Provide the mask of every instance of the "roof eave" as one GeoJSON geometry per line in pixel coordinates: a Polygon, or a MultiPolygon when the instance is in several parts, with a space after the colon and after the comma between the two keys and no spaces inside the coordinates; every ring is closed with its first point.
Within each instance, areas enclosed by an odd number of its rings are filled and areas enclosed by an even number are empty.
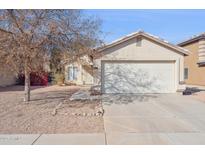
{"type": "Polygon", "coordinates": [[[194,42],[198,41],[202,39],[205,39],[205,35],[201,35],[190,39],[177,44],[179,46],[184,46],[194,42]]]}
{"type": "Polygon", "coordinates": [[[100,52],[104,51],[104,50],[119,44],[123,42],[139,36],[143,36],[156,41],[157,42],[158,42],[166,46],[179,52],[185,55],[189,55],[190,52],[187,49],[185,52],[185,49],[179,49],[182,47],[174,47],[176,46],[169,43],[156,38],[156,37],[150,35],[140,31],[141,32],[136,33],[133,35],[125,37],[120,40],[110,44],[106,45],[103,47],[96,49],[97,50],[100,52]]]}
{"type": "Polygon", "coordinates": [[[134,35],[125,37],[118,41],[113,41],[115,42],[106,45],[97,49],[97,50],[101,52],[102,51],[106,49],[114,46],[126,41],[136,37],[142,35],[142,32],[139,32],[135,34],[134,35]]]}
{"type": "Polygon", "coordinates": [[[180,47],[172,44],[168,42],[164,41],[160,39],[158,39],[153,36],[151,36],[147,34],[145,34],[146,36],[147,37],[156,41],[157,42],[159,42],[165,46],[166,46],[179,52],[185,55],[189,55],[190,53],[191,52],[186,49],[180,47]]]}

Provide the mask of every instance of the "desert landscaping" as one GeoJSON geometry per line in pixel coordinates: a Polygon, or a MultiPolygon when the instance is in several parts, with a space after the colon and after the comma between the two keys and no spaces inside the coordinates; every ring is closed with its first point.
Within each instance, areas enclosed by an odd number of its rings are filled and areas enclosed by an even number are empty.
{"type": "Polygon", "coordinates": [[[12,86],[0,89],[0,134],[28,134],[43,133],[48,134],[61,133],[95,133],[104,131],[103,126],[103,120],[102,116],[95,115],[96,109],[101,106],[101,101],[70,101],[69,99],[73,93],[77,92],[80,89],[86,88],[87,87],[73,86],[59,86],[57,85],[53,86],[40,87],[36,86],[32,87],[31,96],[31,100],[28,104],[23,101],[24,94],[23,90],[24,86],[12,86]]]}

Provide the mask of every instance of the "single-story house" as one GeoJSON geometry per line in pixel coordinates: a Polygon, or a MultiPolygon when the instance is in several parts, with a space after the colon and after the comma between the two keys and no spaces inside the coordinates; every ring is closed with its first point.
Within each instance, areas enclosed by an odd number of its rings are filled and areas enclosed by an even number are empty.
{"type": "Polygon", "coordinates": [[[185,83],[187,84],[194,85],[198,85],[205,86],[205,33],[202,33],[202,34],[195,36],[178,44],[180,46],[190,51],[190,54],[184,57],[184,71],[185,83]]]}
{"type": "Polygon", "coordinates": [[[101,92],[104,93],[172,93],[184,88],[184,56],[188,56],[189,51],[185,49],[175,45],[168,43],[168,42],[150,34],[144,32],[139,30],[139,32],[133,33],[115,41],[102,47],[95,49],[96,53],[91,62],[89,66],[87,62],[86,67],[90,68],[88,72],[84,65],[78,63],[70,65],[67,72],[69,79],[78,81],[78,83],[83,84],[88,83],[101,86],[101,92]],[[87,80],[92,81],[87,83],[87,80]]]}

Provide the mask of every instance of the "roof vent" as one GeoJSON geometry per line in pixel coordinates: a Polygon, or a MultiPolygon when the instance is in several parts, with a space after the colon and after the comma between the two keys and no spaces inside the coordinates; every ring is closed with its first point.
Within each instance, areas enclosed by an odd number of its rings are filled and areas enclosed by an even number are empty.
{"type": "Polygon", "coordinates": [[[138,37],[136,39],[136,45],[137,47],[141,47],[142,38],[138,37]]]}

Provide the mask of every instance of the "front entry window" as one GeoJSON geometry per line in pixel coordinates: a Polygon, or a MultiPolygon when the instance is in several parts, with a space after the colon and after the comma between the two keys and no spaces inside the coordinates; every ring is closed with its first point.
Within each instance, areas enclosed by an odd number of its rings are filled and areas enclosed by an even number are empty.
{"type": "Polygon", "coordinates": [[[184,71],[184,79],[188,79],[188,68],[185,68],[184,71]]]}
{"type": "Polygon", "coordinates": [[[71,66],[72,67],[68,67],[68,80],[77,80],[77,70],[78,72],[77,67],[71,66]]]}

